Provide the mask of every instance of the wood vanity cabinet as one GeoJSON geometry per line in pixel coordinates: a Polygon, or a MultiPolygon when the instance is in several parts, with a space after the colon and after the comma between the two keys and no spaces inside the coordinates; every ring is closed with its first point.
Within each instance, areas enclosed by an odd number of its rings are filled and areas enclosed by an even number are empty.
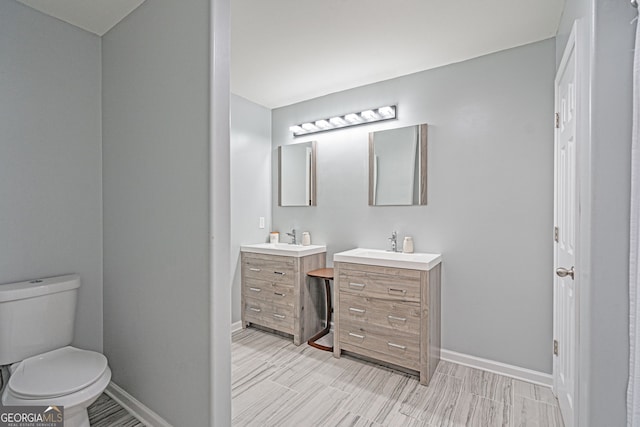
{"type": "Polygon", "coordinates": [[[293,335],[294,344],[299,345],[305,342],[322,328],[322,307],[318,307],[318,298],[312,298],[313,285],[307,277],[306,273],[315,269],[324,268],[326,264],[326,254],[322,253],[300,257],[272,255],[246,252],[241,252],[241,316],[243,328],[251,324],[260,325],[278,331],[293,335]]]}
{"type": "Polygon", "coordinates": [[[334,292],[335,329],[334,336],[334,356],[338,358],[343,350],[419,372],[421,384],[428,385],[440,358],[440,263],[427,271],[340,262],[334,262],[334,274],[336,286],[334,292]]]}

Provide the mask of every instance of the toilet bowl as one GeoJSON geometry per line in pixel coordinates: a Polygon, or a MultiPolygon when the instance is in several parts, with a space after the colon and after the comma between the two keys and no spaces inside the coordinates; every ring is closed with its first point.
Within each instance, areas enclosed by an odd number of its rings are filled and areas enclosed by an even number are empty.
{"type": "Polygon", "coordinates": [[[9,378],[2,392],[1,402],[5,406],[64,406],[64,427],[90,427],[87,408],[100,396],[110,382],[111,372],[105,356],[97,352],[79,349],[71,346],[73,335],[77,296],[80,280],[79,275],[69,275],[0,285],[0,365],[9,365],[9,378]]]}
{"type": "Polygon", "coordinates": [[[9,380],[2,395],[2,404],[7,405],[64,406],[65,427],[89,427],[87,408],[97,399],[107,386],[111,378],[111,372],[103,355],[92,351],[78,349],[70,346],[61,348],[28,358],[11,366],[9,380]]]}

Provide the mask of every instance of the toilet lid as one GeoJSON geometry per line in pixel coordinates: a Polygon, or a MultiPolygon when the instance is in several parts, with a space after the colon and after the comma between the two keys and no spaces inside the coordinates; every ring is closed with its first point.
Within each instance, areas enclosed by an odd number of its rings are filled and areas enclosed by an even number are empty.
{"type": "Polygon", "coordinates": [[[107,368],[107,360],[105,356],[96,352],[78,349],[68,346],[26,359],[19,363],[16,369],[10,377],[8,385],[13,395],[24,398],[37,399],[56,397],[73,393],[88,386],[100,378],[107,368]]]}

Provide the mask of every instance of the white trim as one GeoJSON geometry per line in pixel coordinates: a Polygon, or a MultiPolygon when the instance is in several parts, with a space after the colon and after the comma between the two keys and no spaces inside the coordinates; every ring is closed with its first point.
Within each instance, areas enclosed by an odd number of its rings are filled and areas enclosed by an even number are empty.
{"type": "Polygon", "coordinates": [[[136,418],[146,425],[152,427],[173,427],[169,423],[153,411],[132,396],[119,386],[113,382],[110,382],[105,391],[110,397],[127,410],[136,418]]]}
{"type": "Polygon", "coordinates": [[[231,383],[231,282],[231,254],[229,250],[231,246],[230,179],[230,115],[230,0],[208,0],[210,16],[209,65],[209,157],[208,161],[209,177],[209,318],[209,391],[205,400],[209,410],[208,422],[204,426],[224,426],[231,425],[232,412],[231,383]]]}
{"type": "Polygon", "coordinates": [[[486,371],[516,379],[551,388],[553,381],[553,375],[499,362],[443,349],[441,351],[441,360],[458,364],[486,371]]]}
{"type": "Polygon", "coordinates": [[[233,333],[242,329],[242,321],[238,321],[231,324],[231,333],[233,333]]]}

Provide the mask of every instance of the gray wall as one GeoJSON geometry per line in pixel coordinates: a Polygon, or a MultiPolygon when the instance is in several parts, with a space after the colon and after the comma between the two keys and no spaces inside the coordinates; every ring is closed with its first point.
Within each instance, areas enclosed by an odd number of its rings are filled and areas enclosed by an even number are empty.
{"type": "Polygon", "coordinates": [[[626,390],[628,375],[628,307],[629,215],[632,88],[632,72],[635,25],[629,24],[638,13],[625,1],[567,0],[557,39],[557,62],[561,58],[573,21],[578,18],[585,32],[583,41],[593,40],[588,54],[593,65],[590,75],[587,64],[580,70],[589,82],[585,94],[592,107],[591,114],[586,121],[585,136],[591,134],[591,158],[584,157],[579,167],[590,172],[581,176],[581,183],[588,181],[588,192],[581,193],[587,222],[580,224],[588,240],[581,249],[590,256],[583,267],[587,272],[581,272],[580,338],[581,348],[579,409],[581,426],[626,425],[626,390]]]}
{"type": "Polygon", "coordinates": [[[442,325],[442,348],[548,373],[552,370],[551,345],[552,338],[552,244],[551,237],[553,210],[553,130],[549,123],[553,115],[554,39],[544,41],[455,64],[318,98],[273,111],[273,156],[278,145],[294,143],[288,128],[293,124],[338,114],[397,103],[399,121],[323,133],[298,141],[318,140],[317,189],[318,206],[309,208],[276,207],[277,169],[273,162],[273,228],[283,231],[293,228],[311,231],[312,243],[327,243],[329,261],[334,253],[356,247],[388,248],[387,238],[393,230],[399,231],[399,242],[406,235],[414,236],[416,252],[443,253],[442,325]],[[370,130],[429,123],[428,205],[409,207],[369,207],[367,195],[368,182],[367,145],[370,130]]]}
{"type": "Polygon", "coordinates": [[[103,91],[104,293],[105,352],[113,372],[113,381],[173,425],[209,426],[211,392],[209,257],[209,111],[210,6],[207,0],[188,1],[154,0],[143,4],[103,37],[103,91]]]}
{"type": "Polygon", "coordinates": [[[81,277],[74,343],[78,347],[101,351],[103,344],[102,288],[102,208],[101,183],[101,42],[99,37],[43,14],[12,0],[1,0],[0,5],[0,283],[73,273],[78,273],[81,277]]]}
{"type": "Polygon", "coordinates": [[[231,128],[231,270],[233,276],[232,289],[232,322],[240,321],[240,245],[267,242],[271,221],[271,110],[232,94],[230,108],[231,128]],[[259,217],[265,217],[265,229],[259,229],[259,217]]]}

